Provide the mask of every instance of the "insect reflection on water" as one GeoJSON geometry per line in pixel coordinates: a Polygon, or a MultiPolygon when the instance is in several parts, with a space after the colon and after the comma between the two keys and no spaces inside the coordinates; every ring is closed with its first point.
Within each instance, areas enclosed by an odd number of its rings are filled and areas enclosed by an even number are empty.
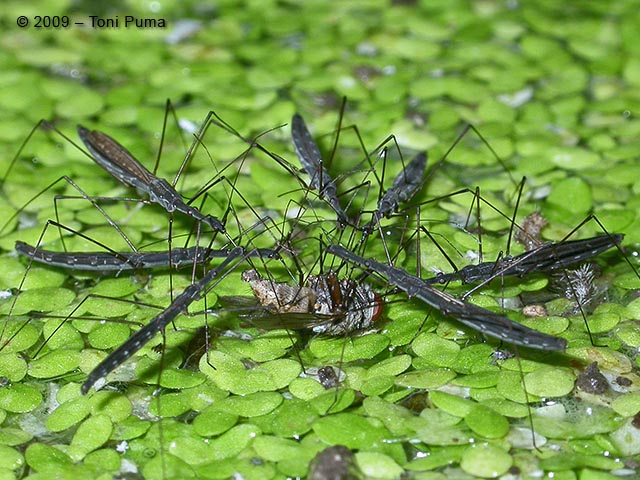
{"type": "Polygon", "coordinates": [[[316,455],[313,460],[310,468],[309,477],[310,480],[327,480],[331,479],[338,480],[352,480],[358,477],[353,454],[348,448],[342,445],[335,445],[327,448],[316,455]]]}

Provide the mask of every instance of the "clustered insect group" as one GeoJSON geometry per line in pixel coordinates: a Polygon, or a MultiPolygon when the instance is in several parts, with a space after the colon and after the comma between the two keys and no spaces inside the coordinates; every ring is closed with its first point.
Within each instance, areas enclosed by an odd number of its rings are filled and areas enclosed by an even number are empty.
{"type": "MultiPolygon", "coordinates": [[[[590,239],[542,244],[521,255],[468,266],[449,274],[440,274],[424,280],[397,267],[362,257],[340,245],[328,245],[325,252],[369,271],[386,277],[388,282],[430,306],[476,330],[510,343],[543,350],[560,351],[566,349],[566,341],[523,326],[501,315],[456,298],[432,285],[457,280],[467,283],[490,280],[499,276],[522,275],[532,272],[560,270],[584,261],[621,243],[623,236],[619,234],[604,234],[590,239]]],[[[15,250],[37,262],[80,270],[108,271],[203,263],[215,257],[223,257],[224,261],[178,295],[167,308],[99,364],[89,375],[82,388],[84,394],[95,384],[105,382],[106,375],[130,357],[203,294],[211,282],[230,266],[249,256],[270,256],[276,254],[276,250],[235,248],[217,250],[201,246],[158,252],[136,253],[111,253],[51,252],[17,241],[15,250]]],[[[334,325],[314,328],[319,333],[342,334],[368,328],[380,314],[381,301],[369,288],[348,280],[339,281],[334,274],[308,277],[306,286],[294,287],[259,278],[258,274],[245,272],[244,279],[251,283],[254,292],[264,307],[282,313],[325,315],[334,325]]],[[[220,220],[186,203],[174,187],[165,180],[157,177],[136,160],[128,150],[106,134],[79,126],[78,134],[96,162],[121,183],[135,188],[170,213],[176,211],[195,219],[226,236],[225,228],[220,220]]],[[[297,114],[292,117],[291,135],[297,156],[310,179],[309,187],[334,210],[339,230],[352,224],[340,203],[335,182],[329,174],[319,149],[301,116],[297,114]]],[[[380,220],[396,212],[401,204],[409,202],[422,185],[427,156],[420,152],[395,178],[392,185],[381,197],[370,222],[361,227],[353,226],[367,236],[378,227],[380,220]]],[[[235,241],[227,236],[230,243],[235,246],[235,241]]]]}
{"type": "MultiPolygon", "coordinates": [[[[391,187],[382,192],[367,222],[364,212],[354,219],[346,213],[336,183],[329,174],[327,166],[302,117],[296,113],[291,120],[291,134],[295,152],[309,180],[307,195],[314,191],[318,199],[328,204],[336,218],[309,222],[323,233],[315,239],[322,244],[322,261],[332,266],[320,274],[305,273],[301,285],[294,286],[262,275],[252,267],[243,273],[242,279],[249,284],[266,315],[288,317],[287,328],[298,322],[315,334],[344,335],[370,328],[382,313],[383,300],[364,280],[370,276],[383,277],[386,283],[474,330],[508,343],[545,351],[563,351],[568,344],[565,339],[540,332],[513,321],[503,314],[492,311],[450,294],[441,287],[455,281],[466,283],[487,283],[494,279],[543,272],[558,272],[582,263],[622,242],[624,235],[605,233],[591,238],[547,243],[531,240],[525,253],[467,266],[449,273],[441,273],[425,278],[394,265],[391,256],[385,262],[366,256],[365,245],[376,231],[383,232],[382,221],[396,213],[403,205],[409,205],[425,183],[427,153],[421,152],[405,165],[393,180],[391,187]],[[357,279],[338,277],[341,269],[358,269],[361,273],[357,279]],[[314,322],[304,321],[304,317],[314,317],[314,322]]],[[[87,377],[82,386],[85,395],[92,387],[102,388],[108,374],[132,356],[179,315],[186,312],[191,304],[213,289],[231,270],[244,263],[269,259],[288,258],[295,263],[296,249],[290,238],[306,227],[302,214],[294,215],[290,237],[280,238],[267,248],[256,248],[246,236],[233,237],[227,231],[224,220],[204,213],[183,198],[170,183],[152,173],[136,160],[128,150],[106,134],[79,126],[78,134],[96,162],[117,180],[141,193],[170,213],[176,212],[195,219],[199,231],[208,227],[225,242],[223,248],[214,248],[212,244],[149,252],[56,252],[18,241],[15,247],[17,252],[35,262],[68,269],[119,273],[126,270],[190,266],[205,266],[214,259],[223,260],[189,285],[158,315],[100,362],[87,377]]],[[[264,227],[266,220],[261,218],[257,223],[264,227]]],[[[256,142],[251,142],[252,147],[264,148],[256,142]]]]}

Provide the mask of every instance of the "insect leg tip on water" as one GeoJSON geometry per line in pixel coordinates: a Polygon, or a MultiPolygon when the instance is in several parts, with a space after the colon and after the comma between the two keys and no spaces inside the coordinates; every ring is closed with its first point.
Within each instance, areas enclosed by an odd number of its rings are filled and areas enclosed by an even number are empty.
{"type": "Polygon", "coordinates": [[[99,391],[105,386],[107,382],[105,377],[101,377],[95,380],[89,378],[83,383],[81,387],[81,391],[82,395],[86,395],[91,389],[93,387],[95,391],[99,391]]]}

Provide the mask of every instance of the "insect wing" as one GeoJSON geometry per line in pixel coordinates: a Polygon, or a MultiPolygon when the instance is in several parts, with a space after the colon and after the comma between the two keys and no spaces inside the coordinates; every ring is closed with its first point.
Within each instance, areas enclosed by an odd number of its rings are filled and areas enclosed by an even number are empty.
{"type": "Polygon", "coordinates": [[[157,178],[137,161],[129,151],[111,137],[99,131],[91,131],[79,125],[77,128],[79,136],[92,155],[95,161],[113,176],[121,182],[144,191],[149,191],[149,185],[157,178]]]}
{"type": "Polygon", "coordinates": [[[292,139],[295,151],[302,166],[309,176],[312,186],[317,189],[323,188],[323,161],[318,147],[316,143],[313,139],[303,119],[299,114],[295,114],[292,119],[292,139]]]}
{"type": "Polygon", "coordinates": [[[326,169],[318,147],[311,135],[303,119],[299,114],[295,114],[292,119],[292,129],[291,133],[295,151],[302,166],[309,176],[311,187],[317,189],[321,198],[325,198],[336,214],[341,225],[347,225],[348,220],[340,205],[335,184],[333,180],[329,175],[326,169]]]}
{"type": "Polygon", "coordinates": [[[422,178],[426,169],[427,160],[427,156],[426,152],[421,152],[415,156],[395,178],[392,187],[387,190],[379,201],[374,218],[381,218],[390,214],[395,211],[400,203],[409,201],[416,193],[422,185],[422,178]]]}

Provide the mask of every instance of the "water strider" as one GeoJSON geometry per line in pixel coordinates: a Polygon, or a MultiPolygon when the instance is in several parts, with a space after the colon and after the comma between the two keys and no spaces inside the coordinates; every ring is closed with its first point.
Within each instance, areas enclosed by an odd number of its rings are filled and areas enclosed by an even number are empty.
{"type": "Polygon", "coordinates": [[[371,232],[379,223],[381,219],[387,217],[396,211],[401,203],[406,203],[410,201],[423,185],[422,181],[426,169],[427,159],[427,152],[421,152],[414,157],[402,170],[395,178],[391,187],[384,192],[377,205],[377,209],[373,212],[371,222],[364,227],[365,232],[371,232]]]}
{"type": "Polygon", "coordinates": [[[312,189],[316,189],[320,198],[324,198],[336,213],[339,225],[343,227],[350,223],[340,204],[335,183],[329,174],[326,168],[317,144],[313,139],[303,119],[299,114],[295,114],[292,119],[291,126],[291,135],[295,151],[302,166],[310,178],[310,185],[312,189]]]}
{"type": "MultiPolygon", "coordinates": [[[[104,272],[119,272],[127,270],[162,268],[171,268],[178,269],[186,266],[201,265],[215,258],[226,258],[233,252],[233,248],[214,249],[203,246],[196,246],[185,248],[175,248],[168,251],[140,252],[56,252],[34,247],[24,242],[16,241],[15,249],[18,253],[27,257],[38,263],[74,270],[104,272]]],[[[274,258],[280,254],[272,249],[253,249],[246,253],[251,257],[274,258]]]]}
{"type": "Polygon", "coordinates": [[[459,280],[464,284],[490,280],[499,276],[508,276],[512,275],[521,276],[538,272],[554,272],[587,260],[609,249],[620,245],[625,235],[621,234],[604,234],[585,239],[546,243],[520,255],[505,257],[495,261],[466,266],[455,272],[449,273],[441,273],[431,278],[423,279],[424,284],[445,283],[459,280]]]}
{"type": "MultiPolygon", "coordinates": [[[[251,284],[253,290],[260,303],[267,311],[289,319],[288,328],[309,328],[317,333],[342,334],[368,327],[380,315],[380,301],[369,287],[361,286],[350,280],[339,281],[334,275],[309,276],[304,287],[295,287],[261,278],[254,269],[243,273],[243,279],[251,284]]],[[[327,250],[349,261],[363,260],[377,272],[388,276],[389,282],[464,323],[489,335],[515,343],[545,350],[562,350],[566,346],[564,341],[521,326],[504,317],[457,299],[439,290],[427,286],[428,281],[418,284],[416,278],[399,269],[363,259],[350,252],[340,251],[338,247],[331,247],[327,250]]],[[[431,282],[445,282],[454,278],[469,282],[490,278],[497,273],[522,275],[534,270],[553,270],[582,260],[612,246],[621,240],[622,236],[610,237],[604,235],[593,239],[545,245],[527,254],[468,267],[452,274],[439,275],[431,282]]],[[[144,257],[135,254],[102,256],[96,254],[36,255],[37,249],[32,250],[24,244],[19,244],[19,250],[50,263],[57,262],[68,267],[104,270],[108,264],[125,263],[135,265],[160,266],[174,256],[173,262],[192,263],[194,259],[199,260],[198,250],[194,248],[148,254],[144,257]]],[[[377,221],[398,207],[399,202],[409,200],[416,192],[426,164],[426,154],[418,154],[394,180],[393,186],[385,193],[379,202],[373,221],[377,221]]],[[[195,300],[212,277],[205,277],[176,298],[173,304],[146,328],[110,356],[106,365],[113,368],[126,358],[121,352],[133,353],[133,346],[140,345],[161,328],[154,325],[165,325],[195,300]]],[[[107,375],[97,373],[90,376],[89,382],[107,375]]],[[[297,124],[297,137],[301,135],[301,125],[297,124]]]]}
{"type": "Polygon", "coordinates": [[[157,177],[148,170],[125,148],[112,138],[99,131],[91,131],[78,125],[78,134],[96,162],[115,178],[122,183],[148,195],[151,202],[159,204],[169,213],[177,211],[193,218],[209,226],[216,232],[225,233],[225,228],[219,219],[213,216],[204,214],[195,207],[185,203],[181,195],[176,191],[174,187],[165,180],[157,177]]]}
{"type": "MultiPolygon", "coordinates": [[[[380,301],[366,284],[356,285],[353,280],[339,280],[332,274],[308,277],[306,286],[298,287],[261,278],[254,269],[243,273],[243,280],[249,282],[257,298],[263,306],[274,313],[300,314],[308,320],[296,325],[288,322],[288,328],[299,328],[313,324],[312,330],[317,333],[340,334],[368,328],[379,315],[379,311],[370,307],[380,301]]],[[[439,274],[434,277],[422,280],[423,284],[446,283],[457,280],[467,283],[489,280],[498,276],[516,275],[520,276],[534,272],[559,270],[597,255],[621,242],[623,235],[601,235],[588,239],[549,243],[521,255],[464,267],[456,272],[439,274]]],[[[44,264],[77,270],[106,272],[150,268],[181,267],[204,263],[214,258],[226,258],[234,251],[229,249],[215,250],[202,247],[178,248],[170,251],[122,253],[118,252],[54,252],[38,249],[18,240],[15,247],[19,253],[44,264]]],[[[246,256],[273,257],[276,251],[269,249],[253,249],[246,256]]]]}
{"type": "Polygon", "coordinates": [[[111,353],[91,371],[81,388],[82,393],[86,394],[92,386],[103,383],[107,374],[127,360],[162,330],[181,313],[185,312],[190,305],[202,296],[211,282],[224,272],[226,268],[231,268],[246,256],[245,250],[240,247],[235,247],[220,265],[209,271],[198,281],[187,286],[183,292],[175,298],[169,306],[138,331],[111,353]]]}
{"type": "MultiPolygon", "coordinates": [[[[564,349],[564,341],[520,326],[501,316],[464,302],[425,284],[459,279],[465,282],[484,280],[498,274],[522,275],[536,270],[557,269],[591,256],[620,242],[623,237],[603,235],[592,239],[545,245],[527,254],[464,268],[457,272],[439,275],[418,285],[415,295],[427,303],[471,326],[493,336],[516,343],[551,350],[564,349]]],[[[338,280],[335,275],[309,276],[303,287],[294,287],[260,278],[255,271],[245,272],[244,279],[249,282],[263,307],[275,314],[289,313],[289,328],[303,328],[308,325],[316,333],[342,334],[368,327],[380,315],[380,301],[369,287],[347,280],[338,280]],[[307,320],[294,326],[292,322],[306,316],[307,320]]],[[[96,253],[51,253],[18,242],[18,251],[44,263],[77,269],[104,271],[133,268],[193,264],[215,256],[233,258],[227,250],[212,250],[204,248],[175,249],[167,252],[102,254],[96,253]]],[[[153,201],[180,211],[177,205],[184,205],[181,199],[174,202],[176,196],[163,196],[165,181],[156,178],[136,161],[126,149],[106,135],[79,127],[80,136],[102,166],[124,183],[146,191],[153,201]]],[[[391,188],[387,190],[378,203],[371,225],[395,210],[400,203],[410,200],[421,185],[426,165],[426,153],[417,155],[396,177],[391,188]]],[[[317,147],[301,117],[297,115],[293,118],[292,135],[298,156],[304,150],[301,161],[312,177],[312,186],[321,189],[330,184],[335,194],[335,184],[328,176],[323,186],[324,168],[317,147]]],[[[213,277],[208,276],[189,287],[152,323],[164,325],[192,303],[213,277]]],[[[375,262],[377,272],[388,276],[389,282],[407,291],[416,288],[416,278],[399,269],[375,262]]],[[[146,336],[161,329],[151,326],[118,350],[128,352],[146,336]]],[[[337,251],[329,251],[357,263],[355,254],[337,251]]],[[[262,256],[270,250],[255,253],[262,256]]]]}
{"type": "MultiPolygon", "coordinates": [[[[543,250],[537,253],[532,254],[532,257],[525,257],[519,258],[518,262],[512,263],[511,259],[500,259],[500,261],[488,267],[477,267],[477,270],[465,270],[465,278],[470,279],[472,275],[480,276],[482,279],[486,279],[488,274],[489,277],[499,275],[501,274],[501,269],[503,269],[507,266],[511,269],[510,271],[515,274],[521,274],[526,273],[526,268],[528,268],[532,265],[537,265],[536,261],[537,262],[544,262],[543,250]],[[504,262],[502,266],[500,266],[500,262],[504,262]],[[528,267],[524,267],[528,265],[528,267]],[[532,262],[533,257],[533,264],[532,262]]],[[[281,318],[289,319],[292,326],[295,322],[303,317],[310,318],[308,325],[313,329],[313,322],[319,318],[319,316],[314,314],[297,314],[279,313],[271,313],[271,317],[275,320],[277,316],[278,321],[282,321],[281,318]]],[[[388,397],[385,399],[385,403],[388,398],[388,403],[396,403],[399,407],[400,402],[391,398],[397,399],[399,390],[401,390],[405,387],[400,387],[396,386],[392,387],[383,394],[388,397]]],[[[190,294],[179,297],[180,299],[177,307],[171,306],[167,309],[170,315],[173,315],[180,310],[179,306],[183,306],[190,301],[193,295],[190,294]]],[[[398,347],[394,345],[395,349],[393,353],[385,351],[385,355],[396,357],[401,357],[402,354],[411,353],[410,346],[402,346],[398,347]]],[[[162,427],[165,428],[165,438],[169,441],[169,440],[173,441],[174,439],[171,433],[166,433],[171,431],[169,429],[174,427],[174,422],[168,421],[163,421],[162,427]]],[[[163,451],[163,462],[166,457],[167,462],[170,462],[175,451],[169,446],[166,447],[166,452],[163,451]]],[[[583,245],[583,247],[578,248],[571,247],[572,251],[566,252],[567,258],[574,256],[579,253],[581,249],[588,251],[589,249],[588,247],[583,245]]],[[[456,305],[455,301],[450,302],[448,298],[444,300],[438,296],[436,299],[447,307],[455,309],[456,305]]],[[[190,392],[205,391],[204,384],[200,387],[196,387],[192,389],[186,388],[181,392],[186,396],[190,394],[190,392]],[[202,390],[198,389],[202,388],[202,390]]],[[[160,398],[163,394],[168,393],[168,398],[172,398],[176,392],[170,391],[166,389],[157,389],[160,398]]],[[[302,248],[303,240],[294,246],[297,248],[289,250],[296,255],[302,255],[300,252],[302,248]]],[[[155,258],[159,263],[165,260],[169,261],[169,257],[166,252],[163,252],[161,257],[146,257],[149,259],[155,258]]],[[[310,268],[307,268],[308,266],[304,264],[304,258],[300,260],[302,267],[299,272],[306,274],[310,271],[314,271],[310,268]]],[[[187,428],[192,426],[190,425],[186,425],[182,422],[182,418],[176,417],[176,423],[181,427],[187,428]]],[[[345,386],[350,386],[349,382],[353,379],[352,372],[348,370],[345,386]]],[[[369,252],[374,250],[368,250],[369,246],[367,246],[367,250],[362,253],[363,257],[369,256],[370,257],[378,257],[369,252]]],[[[378,364],[378,360],[383,356],[381,355],[375,358],[371,364],[366,364],[364,367],[365,369],[375,362],[376,366],[378,364]]],[[[282,405],[283,416],[286,416],[287,411],[290,404],[285,404],[282,405]]],[[[298,228],[302,230],[306,229],[306,227],[302,221],[298,221],[297,224],[298,228]]],[[[208,442],[214,443],[218,440],[217,435],[207,439],[208,442]]],[[[301,291],[304,291],[299,287],[293,287],[298,294],[294,293],[294,300],[297,294],[299,296],[301,291]]],[[[412,442],[417,437],[412,431],[408,435],[412,442]]],[[[370,394],[364,393],[364,396],[367,397],[367,402],[369,399],[373,399],[374,395],[370,394]]],[[[470,347],[487,347],[485,346],[472,344],[475,342],[468,342],[473,345],[470,347]]],[[[354,243],[345,244],[348,245],[350,250],[354,251],[353,247],[354,243]]],[[[404,442],[403,440],[399,440],[396,446],[400,446],[404,447],[407,445],[401,445],[400,442],[404,442]]],[[[392,374],[395,375],[396,380],[400,380],[400,376],[395,372],[392,374]]],[[[339,302],[329,302],[328,305],[339,305],[339,302]]],[[[260,269],[266,280],[270,277],[264,273],[262,269],[260,269]]],[[[133,387],[129,393],[133,393],[139,390],[133,387]]],[[[372,249],[375,247],[374,242],[368,242],[372,249]]],[[[431,447],[424,447],[420,444],[420,450],[424,450],[431,447]]],[[[420,368],[417,364],[414,369],[419,373],[420,368]]],[[[402,282],[402,278],[399,276],[393,276],[396,280],[400,279],[402,282]]],[[[242,420],[241,418],[240,422],[250,423],[250,420],[242,420]]],[[[83,263],[84,259],[80,261],[80,257],[76,257],[79,263],[83,263]]],[[[460,309],[464,309],[468,314],[468,309],[465,307],[458,307],[460,309]]],[[[344,344],[348,344],[351,339],[346,339],[344,344]]],[[[508,420],[515,426],[518,425],[512,420],[508,420]]],[[[345,414],[349,415],[353,413],[347,410],[345,414]]],[[[303,286],[302,288],[309,288],[302,282],[303,286]]],[[[200,412],[196,413],[193,413],[193,415],[200,415],[200,412]]],[[[553,266],[555,262],[552,262],[548,265],[553,266]]],[[[511,328],[513,326],[508,324],[507,328],[511,328]]],[[[155,414],[151,407],[149,411],[155,414]]],[[[216,464],[212,462],[213,468],[215,468],[216,464]]],[[[308,231],[304,231],[307,235],[310,235],[308,231]]],[[[427,441],[423,442],[428,445],[430,444],[427,441]]],[[[285,392],[287,387],[282,387],[285,392]]],[[[331,287],[327,290],[331,293],[331,287]]],[[[422,418],[416,418],[416,420],[422,420],[422,418]]],[[[263,307],[262,310],[266,311],[267,309],[263,307]]],[[[394,238],[390,236],[392,242],[394,238]]],[[[178,258],[180,258],[181,254],[178,254],[178,258]]],[[[463,373],[458,376],[463,377],[463,373]]],[[[487,362],[489,361],[489,357],[487,357],[487,362]]],[[[381,336],[375,335],[376,338],[381,336]]],[[[351,229],[347,228],[347,232],[351,229]]],[[[216,279],[220,279],[219,275],[216,279]]],[[[278,306],[278,302],[276,302],[276,306],[278,306]]],[[[152,330],[156,330],[154,326],[152,330]]],[[[239,426],[243,427],[246,425],[241,425],[239,426]]],[[[277,272],[272,274],[277,275],[277,272]]],[[[233,396],[230,397],[235,400],[233,396]]],[[[353,406],[352,409],[357,407],[353,406]]],[[[159,251],[157,255],[160,255],[159,251]]],[[[266,273],[269,273],[268,269],[266,273]]],[[[465,345],[463,348],[469,345],[465,345]]],[[[110,392],[111,395],[114,392],[110,392]]],[[[169,401],[164,403],[170,403],[169,401]]],[[[461,424],[465,424],[462,421],[461,424]]],[[[418,437],[421,439],[424,437],[418,437]]],[[[414,444],[413,447],[418,444],[414,444]]],[[[385,224],[384,220],[382,223],[385,224]]],[[[393,263],[396,264],[395,260],[393,263]]],[[[487,263],[492,263],[490,262],[484,262],[487,263]]],[[[547,249],[547,254],[549,251],[547,249]]],[[[302,439],[304,442],[304,437],[302,439]]],[[[178,439],[179,444],[180,439],[178,439]]],[[[200,440],[200,437],[197,438],[200,440]]],[[[295,301],[292,303],[296,303],[295,301]]],[[[397,358],[398,360],[401,358],[397,358]]],[[[279,302],[281,304],[283,303],[279,302]]],[[[400,322],[401,325],[401,319],[400,322]]],[[[166,416],[162,415],[164,417],[166,416]]]]}
{"type": "Polygon", "coordinates": [[[449,294],[437,289],[402,269],[381,263],[372,259],[364,258],[339,245],[329,245],[326,251],[342,259],[371,270],[386,277],[389,283],[396,286],[405,292],[411,297],[416,297],[432,307],[468,326],[489,336],[514,344],[542,350],[557,351],[563,351],[566,347],[566,340],[542,333],[519,324],[502,315],[493,312],[456,298],[449,294]]]}

